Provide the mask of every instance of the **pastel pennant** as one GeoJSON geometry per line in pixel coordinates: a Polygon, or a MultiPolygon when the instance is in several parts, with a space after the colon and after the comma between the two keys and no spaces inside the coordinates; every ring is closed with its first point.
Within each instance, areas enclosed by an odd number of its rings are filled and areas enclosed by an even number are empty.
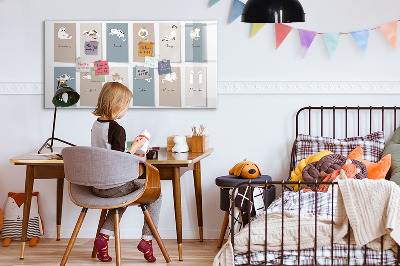
{"type": "Polygon", "coordinates": [[[351,32],[352,35],[363,55],[364,55],[366,51],[368,44],[369,37],[370,33],[370,29],[365,29],[367,30],[357,31],[351,32]]]}
{"type": "Polygon", "coordinates": [[[221,0],[210,0],[209,7],[211,7],[215,4],[221,0]]]}
{"type": "Polygon", "coordinates": [[[252,23],[252,31],[251,38],[253,38],[266,23],[252,23]]]}
{"type": "Polygon", "coordinates": [[[276,42],[276,49],[278,49],[278,48],[290,32],[292,29],[293,28],[284,24],[279,23],[275,23],[276,42]]]}
{"type": "Polygon", "coordinates": [[[325,33],[324,35],[323,33],[324,40],[331,58],[332,58],[337,48],[340,38],[342,34],[338,33],[325,33]]]}
{"type": "Polygon", "coordinates": [[[231,23],[239,17],[242,13],[243,9],[245,5],[244,3],[238,0],[233,0],[233,5],[232,7],[231,14],[230,18],[229,23],[231,23]]]}
{"type": "Polygon", "coordinates": [[[397,47],[397,37],[398,25],[398,21],[392,21],[394,22],[387,23],[378,27],[380,31],[381,31],[388,41],[395,51],[397,47]]]}
{"type": "Polygon", "coordinates": [[[315,37],[317,33],[317,32],[310,31],[299,29],[300,43],[301,41],[302,51],[302,58],[304,58],[307,52],[315,37]]]}

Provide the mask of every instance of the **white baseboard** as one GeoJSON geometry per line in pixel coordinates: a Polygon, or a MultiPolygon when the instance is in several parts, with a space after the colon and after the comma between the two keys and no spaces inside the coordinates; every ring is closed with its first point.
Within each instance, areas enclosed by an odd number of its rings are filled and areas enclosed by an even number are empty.
{"type": "MultiPolygon", "coordinates": [[[[263,82],[227,81],[221,81],[217,83],[218,94],[400,94],[400,81],[325,81],[321,82],[317,81],[267,81],[263,82]]],[[[44,94],[44,83],[0,83],[0,94],[44,94]]]]}

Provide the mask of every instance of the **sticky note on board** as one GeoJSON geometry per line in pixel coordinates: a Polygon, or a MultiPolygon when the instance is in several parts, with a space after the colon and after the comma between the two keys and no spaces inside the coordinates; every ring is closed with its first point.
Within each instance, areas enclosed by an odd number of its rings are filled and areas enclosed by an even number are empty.
{"type": "Polygon", "coordinates": [[[150,68],[146,67],[137,66],[136,69],[136,79],[148,79],[150,78],[150,74],[149,69],[150,68]]]}
{"type": "Polygon", "coordinates": [[[109,73],[108,59],[104,61],[95,61],[94,63],[96,70],[95,69],[95,74],[96,76],[101,75],[108,75],[109,73]]]}
{"type": "Polygon", "coordinates": [[[96,41],[88,41],[90,42],[85,42],[85,54],[88,55],[98,55],[98,42],[96,41]]]}
{"type": "Polygon", "coordinates": [[[154,57],[152,57],[146,56],[145,59],[144,67],[155,68],[157,67],[158,60],[154,57]]]}
{"type": "Polygon", "coordinates": [[[90,59],[88,58],[77,58],[76,61],[76,71],[79,72],[89,72],[90,70],[90,59]]]}
{"type": "Polygon", "coordinates": [[[94,82],[105,82],[105,75],[100,75],[96,76],[95,71],[95,70],[93,67],[91,70],[91,81],[94,82]]]}
{"type": "Polygon", "coordinates": [[[168,61],[163,62],[165,61],[159,61],[158,64],[158,71],[159,75],[171,73],[172,72],[171,69],[170,60],[166,60],[168,61]]]}
{"type": "Polygon", "coordinates": [[[150,56],[150,58],[153,54],[154,47],[154,43],[148,42],[141,42],[137,45],[139,45],[138,56],[143,56],[141,57],[150,56]]]}

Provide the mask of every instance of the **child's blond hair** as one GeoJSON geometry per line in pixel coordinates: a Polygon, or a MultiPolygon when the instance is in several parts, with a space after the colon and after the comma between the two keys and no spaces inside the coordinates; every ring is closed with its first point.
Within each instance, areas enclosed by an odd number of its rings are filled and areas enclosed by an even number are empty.
{"type": "Polygon", "coordinates": [[[106,117],[108,119],[112,120],[116,120],[119,114],[130,102],[133,97],[132,92],[124,85],[118,82],[107,82],[103,86],[98,99],[97,106],[93,113],[94,115],[106,117]]]}

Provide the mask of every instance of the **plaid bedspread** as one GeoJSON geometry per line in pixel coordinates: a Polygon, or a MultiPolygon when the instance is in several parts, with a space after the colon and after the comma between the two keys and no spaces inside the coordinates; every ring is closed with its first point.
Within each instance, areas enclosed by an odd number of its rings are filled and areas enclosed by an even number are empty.
{"type": "MultiPolygon", "coordinates": [[[[382,265],[381,261],[383,258],[383,265],[395,265],[396,261],[396,256],[392,250],[385,250],[381,259],[381,252],[362,247],[358,247],[354,245],[350,245],[350,255],[349,257],[348,245],[333,244],[333,263],[332,260],[332,247],[328,246],[316,249],[316,255],[317,265],[382,265]]],[[[336,194],[317,192],[317,198],[314,192],[294,192],[290,191],[284,193],[283,197],[277,198],[269,207],[266,214],[275,212],[282,211],[282,202],[284,210],[296,210],[300,209],[301,212],[313,213],[327,219],[332,219],[332,208],[335,215],[336,201],[336,194]]],[[[305,249],[300,251],[299,257],[297,250],[287,251],[286,249],[283,253],[283,265],[298,265],[298,259],[300,259],[300,265],[314,265],[314,249],[305,249]]],[[[260,264],[265,265],[265,254],[267,257],[266,265],[281,265],[281,251],[267,251],[267,253],[263,252],[250,252],[250,265],[256,265],[260,264]]],[[[248,265],[248,253],[242,253],[240,254],[235,254],[235,265],[248,265]]],[[[253,220],[260,216],[266,213],[255,216],[253,220]]]]}

